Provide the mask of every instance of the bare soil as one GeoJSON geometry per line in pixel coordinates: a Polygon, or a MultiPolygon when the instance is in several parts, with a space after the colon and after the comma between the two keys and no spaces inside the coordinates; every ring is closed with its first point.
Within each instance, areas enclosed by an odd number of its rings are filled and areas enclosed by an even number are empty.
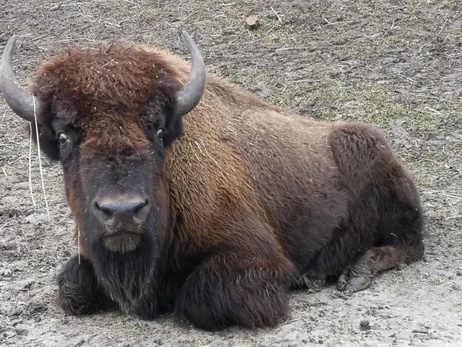
{"type": "Polygon", "coordinates": [[[462,53],[462,3],[458,0],[288,0],[156,1],[140,0],[102,1],[0,0],[0,52],[12,34],[18,34],[22,43],[14,60],[15,70],[24,87],[37,65],[59,49],[70,44],[94,45],[113,40],[155,44],[187,57],[187,51],[177,32],[184,28],[192,34],[201,48],[208,70],[246,87],[265,99],[316,119],[353,119],[374,123],[383,130],[393,147],[413,172],[421,192],[427,223],[426,257],[422,262],[381,274],[368,290],[347,297],[328,287],[318,293],[295,292],[290,294],[292,318],[275,329],[252,331],[234,328],[216,334],[197,330],[187,323],[169,315],[150,322],[140,321],[117,313],[101,314],[80,318],[64,316],[54,303],[55,276],[65,261],[77,251],[71,240],[72,220],[65,199],[60,167],[42,158],[43,175],[50,212],[49,220],[42,193],[36,150],[33,146],[32,181],[37,207],[33,206],[29,190],[28,166],[29,144],[23,121],[16,117],[0,97],[0,346],[290,346],[313,345],[342,346],[462,346],[462,53]],[[245,27],[245,17],[258,16],[260,26],[252,31],[245,27]]]}

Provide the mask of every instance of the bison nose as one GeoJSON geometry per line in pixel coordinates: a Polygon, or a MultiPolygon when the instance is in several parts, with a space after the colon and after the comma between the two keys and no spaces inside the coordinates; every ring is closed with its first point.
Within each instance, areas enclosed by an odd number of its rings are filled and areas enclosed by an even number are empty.
{"type": "Polygon", "coordinates": [[[134,225],[143,223],[147,219],[150,209],[150,205],[148,200],[139,196],[119,196],[115,197],[104,197],[95,199],[92,204],[92,212],[97,219],[106,224],[119,221],[124,223],[134,225]]]}

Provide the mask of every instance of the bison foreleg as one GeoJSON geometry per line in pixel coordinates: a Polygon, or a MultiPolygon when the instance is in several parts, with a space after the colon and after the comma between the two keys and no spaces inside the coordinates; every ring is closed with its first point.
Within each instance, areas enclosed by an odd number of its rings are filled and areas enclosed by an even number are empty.
{"type": "Polygon", "coordinates": [[[279,268],[259,266],[253,262],[254,266],[250,266],[251,260],[246,262],[245,256],[232,253],[213,256],[206,261],[189,276],[181,291],[176,303],[176,313],[184,316],[200,328],[211,331],[223,329],[229,326],[236,325],[249,328],[266,327],[273,327],[288,315],[288,304],[286,295],[287,283],[287,274],[279,268]]]}
{"type": "Polygon", "coordinates": [[[91,264],[88,260],[81,258],[79,264],[79,257],[75,256],[67,262],[59,275],[57,280],[58,284],[58,295],[57,300],[59,305],[67,314],[78,315],[89,314],[101,309],[107,309],[114,304],[104,293],[97,283],[93,268],[91,264]]]}

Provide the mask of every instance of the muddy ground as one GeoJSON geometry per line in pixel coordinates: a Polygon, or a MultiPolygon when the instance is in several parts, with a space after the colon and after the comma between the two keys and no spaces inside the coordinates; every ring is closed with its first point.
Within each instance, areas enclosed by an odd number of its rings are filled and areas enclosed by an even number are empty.
{"type": "Polygon", "coordinates": [[[462,346],[462,340],[462,37],[462,5],[459,0],[291,0],[153,1],[141,0],[101,1],[0,0],[0,52],[11,34],[18,34],[22,43],[13,64],[21,82],[25,86],[36,65],[64,46],[74,43],[92,45],[116,39],[155,44],[187,57],[185,46],[178,36],[178,29],[188,29],[201,48],[208,70],[243,85],[265,99],[317,119],[351,119],[372,122],[382,129],[394,148],[413,171],[421,192],[426,214],[428,236],[425,261],[385,273],[375,280],[370,289],[350,296],[341,295],[332,287],[315,294],[291,293],[292,318],[275,329],[250,331],[234,328],[216,333],[199,331],[186,322],[167,316],[151,322],[140,321],[114,313],[78,318],[64,316],[53,302],[55,291],[54,279],[61,266],[76,250],[71,241],[72,220],[65,202],[60,166],[43,159],[43,175],[50,212],[49,221],[42,195],[36,149],[33,147],[32,180],[37,206],[35,210],[30,196],[28,178],[28,143],[23,122],[12,114],[0,98],[0,346],[290,346],[313,345],[340,346],[462,346]],[[244,27],[244,17],[254,14],[260,18],[260,27],[251,31],[244,27]]]}

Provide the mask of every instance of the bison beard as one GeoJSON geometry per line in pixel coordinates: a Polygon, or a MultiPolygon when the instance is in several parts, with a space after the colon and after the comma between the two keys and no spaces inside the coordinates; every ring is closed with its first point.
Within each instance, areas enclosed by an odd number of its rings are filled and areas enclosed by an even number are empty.
{"type": "Polygon", "coordinates": [[[158,249],[154,245],[155,241],[145,237],[142,241],[135,252],[123,253],[113,252],[98,244],[95,244],[90,251],[90,256],[94,265],[95,274],[98,281],[110,298],[117,303],[123,311],[130,314],[134,314],[147,319],[156,317],[157,309],[155,271],[155,254],[154,249],[158,249]]]}
{"type": "MultiPolygon", "coordinates": [[[[275,326],[289,316],[287,293],[290,288],[317,290],[329,279],[337,279],[338,290],[354,292],[367,288],[378,272],[421,259],[424,253],[423,232],[423,215],[418,192],[410,173],[398,159],[381,133],[374,127],[358,123],[330,123],[311,120],[266,103],[247,91],[211,75],[205,80],[205,70],[198,48],[186,34],[192,58],[192,65],[164,51],[115,43],[98,50],[74,48],[62,53],[38,69],[31,88],[37,99],[41,148],[48,157],[62,162],[68,203],[72,210],[76,226],[81,232],[81,256],[69,260],[58,277],[58,303],[67,314],[79,315],[115,308],[143,319],[151,319],[164,312],[174,312],[206,330],[218,330],[234,325],[252,328],[275,326]]],[[[5,48],[0,66],[0,89],[12,110],[28,122],[34,120],[30,95],[20,88],[14,77],[11,60],[15,41],[12,37],[5,48]]]]}

